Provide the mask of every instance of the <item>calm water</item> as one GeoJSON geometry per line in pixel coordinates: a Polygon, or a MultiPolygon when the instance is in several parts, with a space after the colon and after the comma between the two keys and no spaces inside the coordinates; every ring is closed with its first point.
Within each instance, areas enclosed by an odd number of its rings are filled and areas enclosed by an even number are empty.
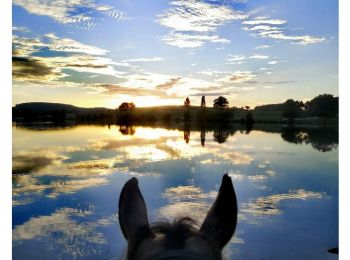
{"type": "Polygon", "coordinates": [[[13,259],[119,259],[125,250],[126,244],[118,223],[117,207],[120,191],[125,182],[133,176],[137,177],[147,204],[150,220],[156,220],[183,215],[190,216],[201,222],[215,198],[223,175],[227,171],[233,180],[239,204],[239,217],[235,235],[224,251],[225,259],[337,259],[337,256],[329,254],[326,250],[338,246],[338,162],[337,131],[319,130],[287,129],[282,132],[266,132],[255,130],[250,132],[230,131],[209,132],[168,130],[159,128],[138,127],[125,129],[118,126],[80,126],[66,129],[39,130],[13,127],[13,259]]]}

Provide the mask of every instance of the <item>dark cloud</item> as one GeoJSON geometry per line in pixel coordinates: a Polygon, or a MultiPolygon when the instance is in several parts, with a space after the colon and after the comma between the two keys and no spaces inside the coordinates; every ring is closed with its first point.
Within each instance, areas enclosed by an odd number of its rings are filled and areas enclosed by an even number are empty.
{"type": "Polygon", "coordinates": [[[103,85],[98,85],[98,88],[102,88],[103,89],[102,94],[111,95],[119,94],[136,95],[145,95],[150,94],[154,95],[154,90],[147,89],[135,88],[125,87],[120,85],[106,84],[101,84],[103,85]]]}
{"type": "Polygon", "coordinates": [[[181,77],[176,77],[178,78],[173,78],[169,80],[169,81],[162,84],[156,86],[157,89],[160,90],[167,90],[174,86],[176,84],[181,80],[181,77]]]}
{"type": "Polygon", "coordinates": [[[245,74],[241,74],[243,75],[234,75],[229,78],[230,81],[239,81],[243,80],[247,78],[247,75],[245,74]]]}
{"type": "Polygon", "coordinates": [[[59,76],[60,74],[54,71],[54,69],[48,66],[44,63],[38,60],[33,59],[25,57],[12,57],[12,74],[15,80],[16,79],[37,79],[44,78],[48,76],[59,76]]]}
{"type": "Polygon", "coordinates": [[[294,83],[298,82],[294,80],[291,80],[287,81],[269,81],[263,82],[266,84],[285,84],[294,83]]]}
{"type": "Polygon", "coordinates": [[[247,81],[243,83],[250,84],[257,84],[258,82],[259,81],[252,80],[251,81],[247,81]]]}
{"type": "Polygon", "coordinates": [[[17,155],[13,156],[12,160],[13,164],[12,170],[12,174],[16,174],[27,173],[35,172],[51,164],[55,161],[62,159],[63,158],[57,157],[51,157],[43,155],[27,154],[25,155],[17,155]]]}
{"type": "Polygon", "coordinates": [[[99,89],[101,94],[110,95],[122,94],[129,95],[133,95],[156,96],[168,98],[171,97],[179,97],[175,94],[172,94],[168,95],[165,91],[164,89],[155,89],[137,88],[133,88],[120,85],[116,84],[98,84],[100,85],[90,86],[87,88],[92,89],[99,89]]]}

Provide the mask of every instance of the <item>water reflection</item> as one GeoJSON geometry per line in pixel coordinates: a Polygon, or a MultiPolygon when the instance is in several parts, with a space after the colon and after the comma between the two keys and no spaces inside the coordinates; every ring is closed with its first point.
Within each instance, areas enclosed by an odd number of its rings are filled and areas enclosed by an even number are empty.
{"type": "Polygon", "coordinates": [[[134,135],[135,133],[135,127],[133,126],[126,125],[123,125],[119,126],[119,128],[120,133],[122,133],[124,135],[134,135]]]}
{"type": "Polygon", "coordinates": [[[323,127],[321,128],[283,128],[281,136],[284,140],[297,144],[303,144],[301,143],[310,144],[315,149],[322,152],[327,152],[332,150],[338,146],[338,128],[331,128],[323,127]]]}
{"type": "Polygon", "coordinates": [[[305,259],[327,259],[327,249],[338,246],[338,152],[338,129],[323,128],[281,128],[277,126],[260,126],[255,124],[253,130],[238,126],[208,128],[203,126],[197,128],[169,129],[128,126],[83,126],[45,129],[15,127],[13,131],[13,241],[14,259],[36,259],[54,255],[58,258],[118,258],[124,253],[125,243],[117,222],[116,209],[117,201],[121,187],[130,176],[138,176],[149,208],[151,219],[170,218],[180,215],[188,215],[201,222],[216,196],[222,173],[228,172],[234,183],[239,203],[239,221],[235,236],[224,252],[227,257],[239,259],[259,259],[263,258],[286,259],[286,247],[297,254],[294,258],[305,259]],[[271,253],[264,241],[272,241],[278,248],[271,253]]]}
{"type": "Polygon", "coordinates": [[[53,251],[56,248],[64,248],[56,258],[63,258],[69,256],[75,258],[101,254],[105,249],[101,246],[108,244],[108,242],[102,233],[96,228],[103,226],[109,226],[115,224],[117,221],[117,216],[113,215],[98,219],[97,220],[93,219],[89,221],[80,222],[79,219],[85,219],[93,215],[93,212],[88,210],[81,210],[70,208],[60,208],[50,215],[30,218],[29,220],[22,225],[15,227],[12,234],[14,246],[21,244],[34,239],[44,242],[50,246],[53,251]]]}

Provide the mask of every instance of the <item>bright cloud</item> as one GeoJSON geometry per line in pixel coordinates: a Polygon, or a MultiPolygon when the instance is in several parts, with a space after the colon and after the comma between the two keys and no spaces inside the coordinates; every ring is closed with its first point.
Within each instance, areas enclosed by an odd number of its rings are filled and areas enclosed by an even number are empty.
{"type": "Polygon", "coordinates": [[[273,215],[282,213],[280,206],[281,202],[291,200],[302,200],[317,199],[321,199],[325,197],[325,194],[318,192],[307,191],[303,189],[294,190],[287,193],[277,194],[264,197],[260,197],[248,203],[243,205],[242,211],[251,213],[257,215],[273,215]]]}
{"type": "Polygon", "coordinates": [[[91,0],[77,0],[73,1],[65,0],[57,0],[53,1],[49,0],[14,0],[13,3],[24,8],[27,12],[38,15],[42,15],[50,17],[56,21],[64,24],[79,23],[85,22],[87,27],[93,27],[97,23],[93,20],[102,15],[112,17],[119,20],[127,18],[126,14],[122,11],[120,11],[111,6],[103,4],[98,4],[91,0]]]}
{"type": "Polygon", "coordinates": [[[128,59],[121,61],[124,62],[152,62],[163,61],[164,59],[160,57],[153,57],[151,58],[140,58],[128,59]]]}
{"type": "Polygon", "coordinates": [[[317,37],[309,35],[290,35],[285,33],[285,28],[281,27],[283,25],[287,23],[287,21],[278,19],[254,19],[250,20],[246,20],[241,23],[245,25],[250,25],[250,27],[243,27],[243,30],[251,31],[254,36],[265,38],[269,38],[279,40],[290,40],[293,44],[304,45],[319,43],[325,41],[325,37],[317,37]]]}
{"type": "Polygon", "coordinates": [[[251,25],[267,24],[278,25],[284,24],[288,21],[277,19],[258,19],[254,20],[247,20],[242,22],[242,24],[251,25]]]}
{"type": "Polygon", "coordinates": [[[219,43],[226,44],[230,43],[230,40],[222,38],[221,38],[217,35],[202,35],[182,33],[170,32],[169,34],[163,37],[162,38],[163,41],[168,44],[182,48],[194,48],[203,46],[206,42],[219,43]]]}
{"type": "Polygon", "coordinates": [[[206,3],[205,2],[190,0],[181,0],[177,1],[174,1],[170,3],[174,8],[169,9],[158,16],[158,23],[171,29],[170,33],[167,36],[163,37],[163,41],[168,44],[184,48],[193,48],[202,46],[206,42],[229,43],[229,40],[223,39],[217,35],[213,34],[216,32],[217,28],[230,21],[238,19],[243,19],[249,17],[245,14],[234,10],[226,6],[206,3]]]}

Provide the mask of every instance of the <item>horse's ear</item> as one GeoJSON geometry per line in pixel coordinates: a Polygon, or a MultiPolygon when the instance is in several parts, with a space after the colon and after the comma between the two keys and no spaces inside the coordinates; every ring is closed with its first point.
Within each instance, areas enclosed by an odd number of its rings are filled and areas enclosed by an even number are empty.
{"type": "Polygon", "coordinates": [[[147,208],[144,199],[138,186],[138,180],[134,177],[125,183],[125,184],[121,192],[119,200],[119,214],[118,214],[120,226],[124,236],[128,241],[129,243],[135,241],[136,235],[138,230],[143,227],[147,227],[148,225],[147,208]]]}
{"type": "Polygon", "coordinates": [[[231,179],[226,173],[223,177],[219,192],[215,201],[208,213],[200,229],[200,231],[217,243],[220,248],[223,248],[230,240],[234,233],[236,227],[237,221],[237,211],[238,213],[236,195],[234,189],[231,179]]]}

